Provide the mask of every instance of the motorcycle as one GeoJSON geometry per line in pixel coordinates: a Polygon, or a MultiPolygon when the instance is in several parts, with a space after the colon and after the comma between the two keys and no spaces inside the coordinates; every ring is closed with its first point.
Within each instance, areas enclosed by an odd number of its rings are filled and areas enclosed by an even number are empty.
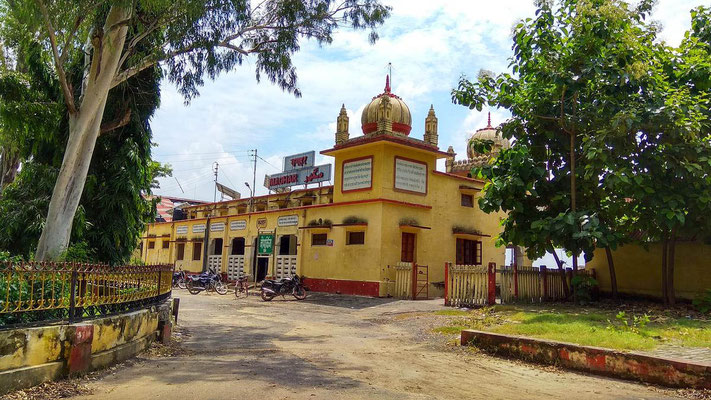
{"type": "Polygon", "coordinates": [[[186,287],[186,283],[188,279],[187,273],[181,269],[178,271],[173,273],[172,284],[173,288],[177,287],[181,289],[185,289],[186,287]]]}
{"type": "Polygon", "coordinates": [[[196,295],[202,291],[213,290],[219,294],[223,295],[227,294],[227,286],[222,281],[220,274],[211,269],[198,275],[189,276],[186,285],[187,289],[191,294],[196,295]]]}
{"type": "Polygon", "coordinates": [[[284,296],[291,293],[297,300],[304,300],[307,296],[305,287],[302,282],[302,278],[295,274],[292,278],[283,278],[279,280],[264,280],[261,287],[261,297],[263,301],[270,301],[275,297],[280,295],[284,296]]]}

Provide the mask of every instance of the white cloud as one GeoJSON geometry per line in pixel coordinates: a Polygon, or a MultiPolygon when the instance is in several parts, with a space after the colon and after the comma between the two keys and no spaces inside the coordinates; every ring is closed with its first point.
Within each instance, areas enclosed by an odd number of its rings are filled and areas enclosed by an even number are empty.
{"type": "MultiPolygon", "coordinates": [[[[511,52],[511,31],[516,21],[534,14],[533,2],[525,0],[500,0],[495,2],[431,0],[388,0],[393,7],[392,17],[379,29],[380,39],[374,46],[368,43],[366,31],[341,30],[336,34],[332,45],[322,47],[313,42],[303,42],[301,51],[294,57],[303,98],[297,99],[266,81],[255,83],[253,67],[249,62],[234,71],[206,84],[199,97],[186,107],[182,98],[171,85],[163,85],[162,103],[151,124],[159,147],[155,150],[156,160],[173,163],[175,177],[187,187],[183,194],[173,178],[163,180],[162,193],[211,200],[213,195],[211,164],[216,160],[220,162],[225,184],[230,185],[229,178],[237,191],[248,193],[244,181],[252,183],[252,169],[245,150],[257,148],[261,156],[279,168],[283,155],[332,147],[334,143],[335,124],[341,105],[345,103],[349,116],[351,137],[361,134],[360,117],[363,107],[376,95],[382,92],[388,61],[393,65],[393,92],[401,96],[411,109],[413,121],[412,136],[421,138],[427,111],[433,103],[439,119],[440,147],[446,149],[451,143],[460,157],[464,157],[467,137],[475,130],[486,125],[486,111],[479,113],[451,103],[450,92],[461,74],[474,78],[480,69],[505,72],[511,52]]],[[[672,44],[678,42],[689,25],[689,10],[696,3],[692,1],[661,0],[653,17],[665,25],[661,36],[672,44]]],[[[262,186],[264,174],[277,172],[262,160],[257,162],[257,194],[267,192],[262,186]]],[[[508,117],[504,111],[491,110],[494,125],[508,117]]]]}

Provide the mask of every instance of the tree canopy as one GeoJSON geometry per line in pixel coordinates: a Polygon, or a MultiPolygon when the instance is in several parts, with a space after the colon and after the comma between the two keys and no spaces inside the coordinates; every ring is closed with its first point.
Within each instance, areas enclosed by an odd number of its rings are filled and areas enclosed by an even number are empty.
{"type": "Polygon", "coordinates": [[[9,0],[10,7],[0,8],[0,35],[16,46],[39,37],[45,61],[52,64],[52,74],[58,82],[68,117],[69,135],[37,250],[39,260],[56,258],[69,242],[74,215],[78,207],[98,137],[114,121],[104,121],[109,91],[145,70],[160,65],[169,81],[173,82],[188,101],[196,95],[205,78],[213,78],[221,73],[236,68],[248,59],[253,60],[257,80],[265,77],[285,90],[299,97],[296,69],[291,58],[300,48],[301,40],[312,39],[321,44],[331,43],[335,29],[345,26],[357,29],[371,29],[370,40],[378,38],[374,30],[388,17],[390,9],[375,0],[266,0],[253,3],[247,0],[175,0],[124,0],[118,1],[96,0],[9,0]],[[76,56],[82,60],[80,79],[76,79],[68,71],[76,56]]]}
{"type": "Polygon", "coordinates": [[[692,194],[706,184],[711,169],[705,156],[709,142],[708,73],[708,9],[700,7],[692,12],[694,27],[679,48],[668,47],[657,39],[658,25],[646,21],[652,9],[652,1],[642,1],[634,7],[622,0],[562,0],[555,3],[540,2],[535,17],[524,20],[514,28],[511,67],[512,73],[482,74],[473,82],[463,77],[453,95],[454,102],[479,109],[486,105],[508,109],[513,116],[499,127],[503,135],[514,140],[511,149],[503,150],[493,163],[475,172],[488,180],[480,205],[486,212],[507,211],[499,243],[527,246],[529,257],[536,258],[554,246],[560,246],[575,254],[591,255],[596,247],[612,248],[629,241],[633,233],[643,231],[647,240],[662,240],[672,230],[646,225],[661,216],[669,222],[672,216],[681,223],[679,216],[692,214],[707,221],[709,213],[708,189],[692,194]],[[683,211],[665,209],[671,205],[661,194],[661,186],[676,194],[677,204],[695,205],[683,211]],[[660,197],[657,202],[647,197],[653,193],[660,197]],[[678,188],[669,182],[678,182],[685,188],[678,188]]]}

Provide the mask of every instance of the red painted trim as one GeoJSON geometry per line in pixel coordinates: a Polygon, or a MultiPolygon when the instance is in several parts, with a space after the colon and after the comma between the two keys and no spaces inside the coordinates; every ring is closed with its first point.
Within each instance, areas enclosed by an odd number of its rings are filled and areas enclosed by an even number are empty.
{"type": "Polygon", "coordinates": [[[473,178],[471,178],[450,173],[440,171],[432,170],[433,174],[450,177],[452,178],[459,179],[472,182],[485,183],[487,183],[485,181],[473,178]]]}
{"type": "Polygon", "coordinates": [[[393,173],[393,191],[408,193],[422,196],[426,196],[428,194],[429,182],[428,166],[427,163],[422,161],[400,156],[394,156],[393,173]],[[395,186],[396,172],[396,167],[398,158],[399,159],[419,164],[425,165],[426,187],[424,193],[415,191],[412,191],[404,189],[400,189],[395,186]]]}
{"type": "Polygon", "coordinates": [[[371,190],[373,185],[374,165],[374,156],[370,155],[372,156],[367,156],[345,160],[341,163],[341,193],[349,193],[363,191],[367,191],[371,190]],[[345,164],[358,161],[366,159],[371,159],[370,186],[366,188],[353,189],[349,190],[343,190],[344,174],[345,164]]]}
{"type": "Polygon", "coordinates": [[[347,280],[326,279],[312,278],[304,278],[304,283],[309,290],[316,292],[339,293],[349,295],[357,295],[375,297],[379,297],[379,292],[380,282],[374,282],[347,280]]]}
{"type": "Polygon", "coordinates": [[[445,307],[450,305],[448,296],[449,284],[449,271],[450,263],[446,262],[445,261],[444,279],[445,283],[444,288],[444,303],[445,307]]]}
{"type": "MultiPolygon", "coordinates": [[[[395,132],[401,133],[405,135],[409,135],[411,131],[411,126],[403,123],[396,122],[392,122],[392,130],[395,132]]],[[[369,134],[377,131],[377,122],[367,123],[362,125],[362,132],[365,134],[369,134]]]]}
{"type": "Polygon", "coordinates": [[[496,301],[496,265],[493,261],[488,264],[488,294],[487,299],[489,305],[495,305],[496,301]]]}
{"type": "Polygon", "coordinates": [[[357,137],[347,142],[326,150],[321,151],[320,154],[327,155],[332,152],[356,146],[383,141],[391,142],[426,151],[436,154],[442,158],[451,156],[450,154],[439,150],[437,147],[419,141],[417,142],[413,142],[417,139],[392,135],[371,135],[373,136],[361,137],[357,137]]]}

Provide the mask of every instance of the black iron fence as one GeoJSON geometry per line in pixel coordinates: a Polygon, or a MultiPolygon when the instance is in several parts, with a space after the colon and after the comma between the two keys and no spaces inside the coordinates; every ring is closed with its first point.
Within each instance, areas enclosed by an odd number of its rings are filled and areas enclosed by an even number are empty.
{"type": "Polygon", "coordinates": [[[57,322],[75,322],[80,320],[134,310],[162,302],[171,296],[173,265],[123,266],[112,267],[107,265],[74,263],[65,263],[5,262],[0,264],[0,329],[13,326],[57,322]]]}

